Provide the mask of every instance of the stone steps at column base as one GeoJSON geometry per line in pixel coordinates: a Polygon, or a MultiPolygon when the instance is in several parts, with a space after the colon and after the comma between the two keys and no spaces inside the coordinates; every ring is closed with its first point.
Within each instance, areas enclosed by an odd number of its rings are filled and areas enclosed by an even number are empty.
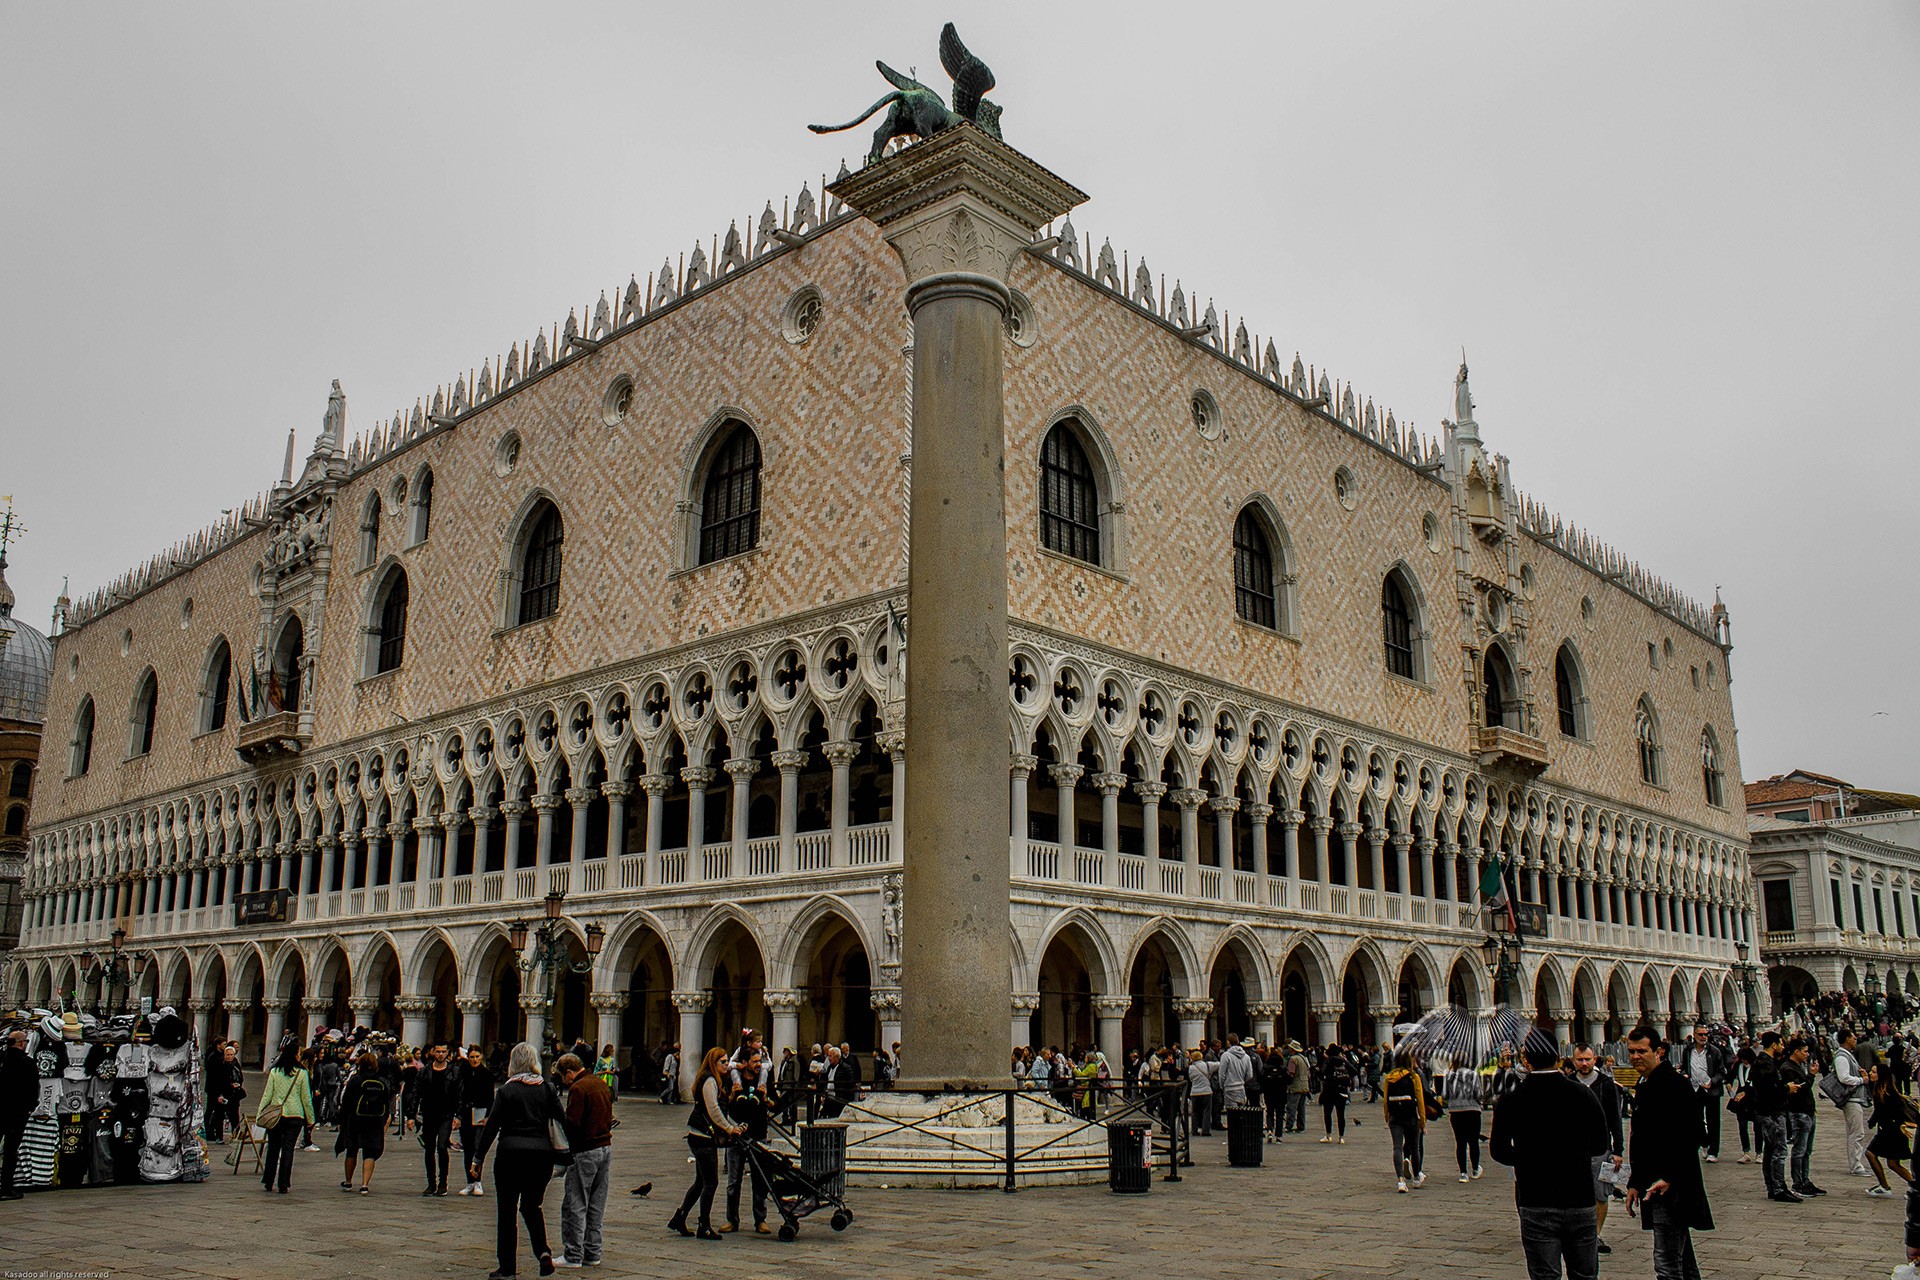
{"type": "MultiPolygon", "coordinates": [[[[870,1095],[846,1113],[848,1180],[850,1186],[950,1188],[1001,1188],[1005,1179],[1005,1094],[985,1094],[969,1102],[965,1095],[880,1092],[870,1095]],[[927,1123],[935,1115],[946,1123],[927,1123]],[[916,1127],[900,1127],[911,1120],[916,1127]]],[[[1107,1181],[1107,1130],[1102,1123],[1080,1123],[1031,1097],[1015,1095],[1016,1186],[1094,1185],[1107,1181]]]]}

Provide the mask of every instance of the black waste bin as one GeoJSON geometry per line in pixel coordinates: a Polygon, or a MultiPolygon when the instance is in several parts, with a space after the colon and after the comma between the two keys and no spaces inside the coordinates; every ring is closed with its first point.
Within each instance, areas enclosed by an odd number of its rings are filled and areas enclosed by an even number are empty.
{"type": "Polygon", "coordinates": [[[1225,1108],[1228,1143],[1229,1165],[1236,1167],[1260,1167],[1263,1158],[1264,1129],[1262,1108],[1255,1106],[1232,1106],[1225,1108]]]}
{"type": "Polygon", "coordinates": [[[800,1147],[802,1172],[819,1184],[825,1192],[837,1197],[843,1196],[845,1188],[846,1123],[841,1121],[821,1121],[802,1125],[800,1129],[800,1147]]]}
{"type": "Polygon", "coordinates": [[[1124,1119],[1108,1124],[1109,1142],[1109,1185],[1112,1192],[1118,1194],[1143,1194],[1150,1191],[1152,1179],[1152,1122],[1144,1119],[1124,1119]]]}

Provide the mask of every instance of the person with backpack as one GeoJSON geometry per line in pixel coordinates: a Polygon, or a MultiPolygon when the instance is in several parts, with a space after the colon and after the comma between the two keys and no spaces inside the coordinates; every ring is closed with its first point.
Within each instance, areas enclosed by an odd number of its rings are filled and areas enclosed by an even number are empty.
{"type": "Polygon", "coordinates": [[[345,1155],[344,1175],[339,1188],[344,1192],[353,1192],[356,1163],[362,1171],[358,1191],[363,1195],[370,1194],[370,1186],[378,1159],[384,1154],[388,1118],[392,1104],[392,1090],[381,1071],[379,1058],[370,1050],[361,1052],[341,1098],[339,1134],[336,1140],[336,1153],[345,1155]]]}
{"type": "Polygon", "coordinates": [[[1324,1144],[1345,1144],[1346,1108],[1353,1089],[1354,1077],[1345,1054],[1332,1047],[1326,1054],[1321,1069],[1320,1096],[1325,1134],[1319,1141],[1324,1144]],[[1338,1122],[1338,1137],[1334,1136],[1336,1118],[1338,1122]]]}
{"type": "Polygon", "coordinates": [[[282,1049],[268,1073],[256,1119],[267,1131],[267,1148],[262,1179],[263,1191],[288,1194],[294,1151],[305,1127],[313,1122],[314,1105],[308,1072],[300,1065],[300,1051],[297,1043],[290,1040],[282,1049]]]}
{"type": "Polygon", "coordinates": [[[1291,1079],[1290,1061],[1283,1047],[1275,1046],[1266,1056],[1261,1091],[1266,1110],[1267,1141],[1278,1143],[1282,1141],[1286,1125],[1286,1102],[1291,1079]]]}
{"type": "Polygon", "coordinates": [[[1395,1055],[1391,1069],[1384,1073],[1378,1090],[1392,1142],[1392,1158],[1397,1180],[1397,1191],[1404,1193],[1424,1185],[1424,1133],[1427,1120],[1427,1100],[1425,1087],[1417,1056],[1409,1049],[1395,1055]]]}

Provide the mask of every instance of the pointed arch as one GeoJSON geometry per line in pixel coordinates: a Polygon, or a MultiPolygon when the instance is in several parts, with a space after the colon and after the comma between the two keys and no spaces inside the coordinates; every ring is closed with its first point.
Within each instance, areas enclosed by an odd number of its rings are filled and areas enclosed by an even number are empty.
{"type": "Polygon", "coordinates": [[[1036,478],[1037,510],[1040,544],[1044,549],[1124,574],[1126,561],[1123,479],[1118,455],[1105,431],[1083,405],[1070,405],[1052,414],[1041,434],[1036,478]]]}
{"type": "Polygon", "coordinates": [[[362,998],[377,999],[382,995],[381,985],[389,971],[400,972],[400,952],[391,935],[386,930],[379,930],[371,936],[362,950],[358,962],[351,968],[356,977],[356,994],[362,998]]]}
{"type": "Polygon", "coordinates": [[[367,596],[362,622],[363,641],[361,678],[368,678],[398,669],[404,657],[410,600],[410,587],[407,574],[395,556],[390,556],[373,577],[374,586],[367,596]]]}
{"type": "Polygon", "coordinates": [[[1276,505],[1265,493],[1255,492],[1242,505],[1233,530],[1236,613],[1242,620],[1274,629],[1284,635],[1295,636],[1299,634],[1293,594],[1298,572],[1296,555],[1276,505]]]}
{"type": "Polygon", "coordinates": [[[402,978],[402,993],[409,995],[430,994],[438,965],[434,962],[442,952],[455,966],[456,985],[464,979],[459,969],[459,950],[452,937],[444,927],[436,925],[431,927],[416,940],[404,968],[402,978]]]}
{"type": "Polygon", "coordinates": [[[135,683],[135,691],[129,709],[129,740],[126,754],[129,759],[145,756],[151,752],[155,739],[159,697],[157,676],[152,666],[147,666],[135,683]]]}
{"type": "Polygon", "coordinates": [[[1650,697],[1643,694],[1636,704],[1633,721],[1633,728],[1641,780],[1650,785],[1664,785],[1664,763],[1658,715],[1650,697]]]}
{"type": "Polygon", "coordinates": [[[417,546],[425,542],[430,535],[435,481],[434,472],[429,464],[422,463],[415,475],[410,491],[407,546],[417,546]]]}
{"type": "Polygon", "coordinates": [[[768,950],[754,918],[736,903],[724,902],[712,906],[684,945],[680,956],[673,958],[676,977],[682,990],[697,990],[710,986],[718,943],[729,925],[737,925],[757,949],[764,965],[768,950]]]}
{"type": "Polygon", "coordinates": [[[1383,624],[1384,662],[1389,674],[1422,683],[1429,682],[1425,599],[1418,576],[1404,560],[1395,560],[1382,575],[1380,602],[1383,624]]]}
{"type": "Polygon", "coordinates": [[[1204,994],[1199,984],[1204,982],[1205,970],[1201,967],[1197,951],[1183,926],[1171,917],[1160,915],[1147,920],[1137,931],[1127,953],[1127,968],[1130,973],[1150,942],[1159,939],[1169,960],[1173,979],[1185,989],[1177,994],[1191,996],[1204,994]]]}
{"type": "MultiPolygon", "coordinates": [[[[629,985],[633,962],[649,942],[657,941],[670,967],[674,962],[668,940],[671,935],[664,923],[652,912],[644,909],[631,909],[607,933],[595,974],[595,990],[624,990],[629,985]]],[[[664,976],[669,989],[676,989],[677,970],[664,976]]]]}
{"type": "Polygon", "coordinates": [[[1111,994],[1123,987],[1126,975],[1121,968],[1111,935],[1096,913],[1082,907],[1073,907],[1060,912],[1047,923],[1036,948],[1036,954],[1043,958],[1056,940],[1069,935],[1077,941],[1080,954],[1086,959],[1095,994],[1111,994]]]}
{"type": "Polygon", "coordinates": [[[1244,923],[1235,923],[1220,933],[1215,940],[1207,961],[1207,972],[1211,975],[1230,952],[1239,962],[1243,974],[1252,980],[1253,989],[1246,992],[1250,1001],[1264,1001],[1272,999],[1276,986],[1268,953],[1255,932],[1244,923]]]}
{"type": "Polygon", "coordinates": [[[1556,723],[1561,736],[1583,741],[1590,740],[1590,719],[1587,675],[1576,644],[1570,638],[1562,640],[1555,655],[1555,687],[1556,723]]]}
{"type": "Polygon", "coordinates": [[[561,597],[565,524],[559,502],[550,490],[537,486],[523,496],[507,526],[512,532],[502,549],[498,595],[497,626],[509,629],[547,618],[558,611],[561,597]]]}
{"type": "Polygon", "coordinates": [[[808,951],[823,930],[840,923],[850,929],[861,947],[870,958],[877,954],[858,913],[840,897],[830,894],[818,894],[806,901],[785,930],[776,950],[770,954],[763,950],[771,981],[783,987],[801,987],[810,979],[808,951]]]}

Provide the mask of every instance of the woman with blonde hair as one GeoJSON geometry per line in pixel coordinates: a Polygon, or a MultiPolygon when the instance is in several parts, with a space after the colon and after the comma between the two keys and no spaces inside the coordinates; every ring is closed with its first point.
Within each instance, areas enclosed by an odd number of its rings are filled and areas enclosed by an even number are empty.
{"type": "Polygon", "coordinates": [[[488,1280],[513,1280],[517,1270],[516,1211],[523,1220],[541,1277],[553,1274],[556,1265],[549,1248],[543,1206],[544,1193],[552,1176],[556,1155],[550,1136],[554,1124],[563,1120],[564,1112],[556,1092],[542,1072],[538,1053],[531,1043],[521,1042],[512,1049],[508,1066],[509,1078],[498,1088],[467,1174],[477,1184],[487,1150],[497,1139],[500,1149],[495,1161],[497,1267],[488,1280]]]}
{"type": "Polygon", "coordinates": [[[722,1239],[711,1224],[711,1207],[719,1185],[718,1143],[744,1132],[728,1115],[724,1105],[728,1067],[728,1051],[717,1046],[707,1050],[693,1084],[694,1103],[689,1118],[686,1138],[695,1166],[695,1178],[668,1227],[684,1236],[697,1236],[705,1241],[722,1239]],[[697,1232],[688,1228],[687,1217],[698,1203],[699,1223],[697,1232]]]}

